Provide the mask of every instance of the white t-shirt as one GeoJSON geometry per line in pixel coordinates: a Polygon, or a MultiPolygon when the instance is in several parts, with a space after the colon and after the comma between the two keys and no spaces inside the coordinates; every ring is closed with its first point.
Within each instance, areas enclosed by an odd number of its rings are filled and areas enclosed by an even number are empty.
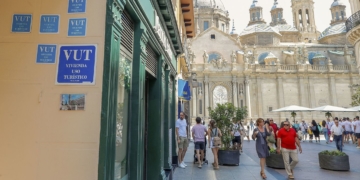
{"type": "Polygon", "coordinates": [[[345,126],[345,131],[351,131],[352,130],[351,127],[351,123],[352,122],[346,121],[341,124],[344,126],[345,126]]]}
{"type": "Polygon", "coordinates": [[[301,131],[306,131],[308,127],[306,123],[300,123],[300,127],[301,131]]]}
{"type": "Polygon", "coordinates": [[[244,128],[239,124],[234,124],[233,129],[234,127],[233,131],[234,129],[234,136],[241,136],[241,133],[238,131],[242,131],[244,128]]]}
{"type": "Polygon", "coordinates": [[[355,124],[356,128],[355,133],[360,133],[360,121],[358,120],[354,122],[356,123],[355,124]]]}
{"type": "Polygon", "coordinates": [[[331,121],[327,121],[328,128],[331,129],[331,128],[334,124],[335,123],[331,121]]]}
{"type": "Polygon", "coordinates": [[[352,132],[354,132],[354,128],[356,124],[356,121],[354,120],[351,122],[352,126],[352,132]]]}
{"type": "Polygon", "coordinates": [[[187,137],[187,131],[186,133],[187,124],[186,119],[180,120],[179,118],[176,122],[176,128],[180,129],[178,130],[180,138],[181,137],[187,137]]]}
{"type": "Polygon", "coordinates": [[[335,134],[333,135],[342,135],[344,131],[343,127],[339,124],[338,127],[336,125],[332,126],[331,131],[333,133],[335,134]]]}

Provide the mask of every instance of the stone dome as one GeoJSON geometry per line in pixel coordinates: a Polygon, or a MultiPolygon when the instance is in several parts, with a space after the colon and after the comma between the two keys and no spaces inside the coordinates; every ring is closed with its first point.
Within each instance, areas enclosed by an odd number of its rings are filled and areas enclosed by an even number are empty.
{"type": "Polygon", "coordinates": [[[195,7],[196,8],[203,8],[201,7],[213,8],[222,9],[220,10],[226,11],[225,7],[222,1],[220,0],[193,0],[195,7]]]}
{"type": "Polygon", "coordinates": [[[333,25],[329,27],[323,31],[318,39],[319,39],[319,40],[324,38],[328,36],[336,35],[345,33],[346,34],[347,30],[346,32],[346,27],[345,22],[341,22],[343,23],[340,23],[333,25]]]}
{"type": "Polygon", "coordinates": [[[334,1],[331,6],[331,7],[340,6],[346,6],[344,2],[341,1],[343,0],[334,0],[334,1]]]}

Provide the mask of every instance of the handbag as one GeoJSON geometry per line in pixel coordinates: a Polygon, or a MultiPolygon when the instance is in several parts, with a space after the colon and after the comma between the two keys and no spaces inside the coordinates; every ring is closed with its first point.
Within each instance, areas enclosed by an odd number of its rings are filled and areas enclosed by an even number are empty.
{"type": "MultiPolygon", "coordinates": [[[[221,146],[222,142],[221,143],[221,138],[217,136],[215,137],[213,137],[212,142],[213,146],[221,146]]],[[[216,127],[215,135],[217,135],[217,129],[216,127]]]]}
{"type": "Polygon", "coordinates": [[[271,134],[271,135],[267,137],[267,141],[270,143],[275,143],[276,142],[275,138],[273,134],[271,134]]]}

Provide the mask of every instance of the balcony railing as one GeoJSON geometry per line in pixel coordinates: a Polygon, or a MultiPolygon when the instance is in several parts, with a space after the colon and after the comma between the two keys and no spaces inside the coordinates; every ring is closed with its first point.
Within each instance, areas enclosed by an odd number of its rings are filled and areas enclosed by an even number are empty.
{"type": "Polygon", "coordinates": [[[355,27],[359,25],[360,25],[360,11],[359,11],[355,13],[349,17],[346,21],[346,31],[348,32],[355,27]]]}

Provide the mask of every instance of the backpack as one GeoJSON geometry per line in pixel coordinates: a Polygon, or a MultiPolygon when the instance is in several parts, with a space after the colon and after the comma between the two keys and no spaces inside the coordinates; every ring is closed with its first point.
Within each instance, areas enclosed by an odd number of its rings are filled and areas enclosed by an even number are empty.
{"type": "Polygon", "coordinates": [[[317,130],[316,126],[312,126],[311,129],[312,131],[316,131],[317,130]]]}
{"type": "MultiPolygon", "coordinates": [[[[221,138],[217,136],[215,136],[215,138],[214,136],[212,140],[213,146],[221,146],[222,142],[221,144],[221,138]]],[[[214,135],[217,135],[217,127],[215,133],[214,135]]]]}

